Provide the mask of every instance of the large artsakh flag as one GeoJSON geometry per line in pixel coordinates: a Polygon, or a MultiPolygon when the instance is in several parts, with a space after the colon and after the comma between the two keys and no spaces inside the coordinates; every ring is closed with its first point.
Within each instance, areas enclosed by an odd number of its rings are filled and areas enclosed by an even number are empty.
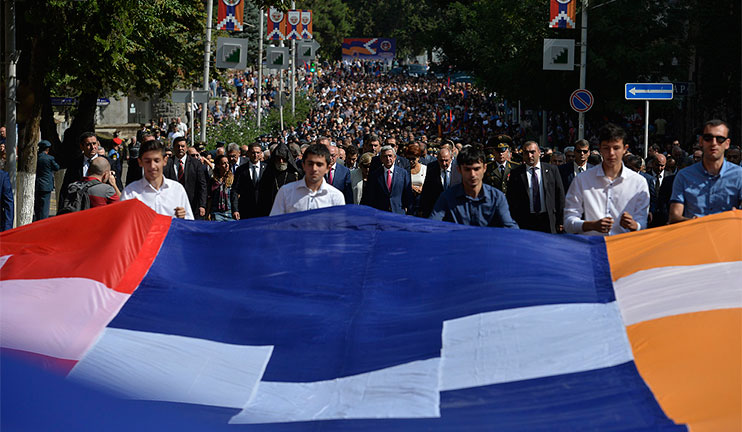
{"type": "Polygon", "coordinates": [[[31,430],[47,420],[53,430],[107,430],[112,422],[123,430],[137,420],[155,430],[185,430],[158,423],[173,415],[195,430],[344,431],[350,430],[647,431],[739,431],[742,401],[742,211],[729,212],[666,227],[609,238],[546,234],[524,231],[462,226],[381,212],[362,206],[347,206],[237,222],[182,221],[159,215],[135,200],[41,221],[0,234],[0,341],[6,360],[2,380],[3,430],[31,430]],[[62,390],[60,384],[13,374],[13,357],[46,367],[71,386],[92,385],[108,394],[93,398],[62,390]]]}

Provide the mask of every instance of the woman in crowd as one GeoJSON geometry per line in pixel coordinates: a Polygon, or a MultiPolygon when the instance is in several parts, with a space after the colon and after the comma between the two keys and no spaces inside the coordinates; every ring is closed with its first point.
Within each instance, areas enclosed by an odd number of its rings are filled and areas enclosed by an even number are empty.
{"type": "Polygon", "coordinates": [[[422,154],[422,151],[420,147],[416,142],[406,147],[406,155],[410,163],[411,182],[413,193],[413,200],[408,212],[409,215],[418,215],[420,208],[420,198],[427,170],[427,166],[419,162],[419,159],[422,154]]]}
{"type": "Polygon", "coordinates": [[[209,214],[209,220],[216,221],[222,221],[233,220],[232,209],[237,209],[237,194],[232,192],[232,186],[234,178],[229,166],[229,162],[226,155],[219,155],[216,159],[213,175],[209,178],[208,187],[208,201],[207,206],[209,214]]]}

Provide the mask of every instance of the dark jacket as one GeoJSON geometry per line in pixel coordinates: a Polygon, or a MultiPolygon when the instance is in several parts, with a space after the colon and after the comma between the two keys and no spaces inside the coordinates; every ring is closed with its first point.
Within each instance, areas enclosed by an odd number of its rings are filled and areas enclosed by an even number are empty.
{"type": "Polygon", "coordinates": [[[246,219],[260,216],[257,205],[258,201],[260,182],[265,174],[267,163],[260,162],[259,176],[257,182],[253,182],[251,175],[249,163],[242,164],[237,169],[235,176],[234,184],[232,188],[238,197],[238,204],[236,208],[240,215],[240,219],[246,219]]]}
{"type": "MultiPolygon", "coordinates": [[[[353,204],[353,192],[351,182],[350,170],[346,167],[338,163],[335,166],[335,171],[333,176],[333,180],[331,185],[342,192],[344,196],[346,204],[353,204]]],[[[330,179],[327,175],[325,179],[330,179]]]]}
{"type": "Polygon", "coordinates": [[[299,180],[303,177],[303,173],[297,166],[288,148],[285,144],[279,144],[272,153],[264,173],[259,183],[258,190],[258,216],[268,216],[272,208],[275,197],[281,186],[288,183],[299,180]],[[279,171],[276,167],[276,162],[279,157],[283,158],[287,163],[287,169],[284,171],[279,171]]]}
{"type": "Polygon", "coordinates": [[[42,152],[38,156],[36,172],[36,180],[35,187],[37,192],[50,192],[54,190],[54,172],[60,169],[60,167],[57,163],[54,157],[46,153],[42,152]]]}
{"type": "Polygon", "coordinates": [[[385,174],[386,170],[382,167],[370,173],[368,180],[363,191],[361,204],[370,206],[380,210],[388,211],[401,214],[405,213],[412,203],[413,193],[411,186],[411,177],[409,172],[398,166],[393,170],[391,191],[387,188],[385,174]]]}
{"type": "Polygon", "coordinates": [[[541,203],[548,217],[548,225],[533,226],[533,216],[530,211],[529,186],[526,169],[531,168],[524,164],[512,170],[507,187],[507,198],[511,215],[520,228],[531,229],[547,232],[556,233],[558,226],[563,225],[563,212],[565,201],[565,194],[560,175],[556,166],[541,162],[541,168],[539,174],[545,202],[541,203]]]}
{"type": "Polygon", "coordinates": [[[11,187],[9,174],[7,172],[0,170],[0,204],[1,208],[0,215],[0,231],[10,230],[13,226],[14,216],[14,202],[13,191],[11,187]]]}
{"type": "MultiPolygon", "coordinates": [[[[206,170],[200,162],[194,158],[187,156],[184,166],[184,174],[182,184],[186,192],[195,219],[202,219],[199,215],[199,207],[207,208],[207,179],[206,170]]],[[[164,177],[178,182],[178,177],[175,171],[176,158],[170,158],[167,163],[164,169],[164,177]]]]}

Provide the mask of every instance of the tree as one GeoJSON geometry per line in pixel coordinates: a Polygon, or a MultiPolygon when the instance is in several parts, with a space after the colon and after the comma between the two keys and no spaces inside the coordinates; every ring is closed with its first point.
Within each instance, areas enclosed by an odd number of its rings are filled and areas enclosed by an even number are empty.
{"type": "Polygon", "coordinates": [[[340,47],[342,43],[342,39],[351,35],[352,24],[350,11],[347,5],[340,0],[301,0],[296,3],[298,9],[312,10],[313,14],[313,27],[314,37],[320,45],[320,56],[326,59],[340,59],[340,47]]]}

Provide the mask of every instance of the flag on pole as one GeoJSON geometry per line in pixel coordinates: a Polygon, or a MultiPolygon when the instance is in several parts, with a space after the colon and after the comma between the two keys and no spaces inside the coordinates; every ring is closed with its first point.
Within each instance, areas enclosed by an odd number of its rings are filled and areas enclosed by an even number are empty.
{"type": "MultiPolygon", "coordinates": [[[[563,236],[520,230],[464,226],[388,213],[361,206],[343,206],[236,222],[186,221],[158,215],[136,199],[45,220],[0,233],[0,341],[3,354],[44,365],[71,383],[84,383],[109,392],[106,416],[122,416],[133,401],[147,411],[141,423],[153,424],[160,415],[192,420],[201,430],[238,432],[258,429],[268,431],[468,431],[541,432],[581,430],[663,432],[740,430],[742,395],[742,299],[738,294],[742,270],[742,211],[731,211],[670,226],[611,237],[563,236]],[[247,241],[260,247],[245,249],[247,241]]],[[[82,399],[65,400],[63,412],[47,396],[66,395],[33,379],[9,380],[4,374],[2,430],[114,430],[86,426],[98,417],[82,399]],[[54,428],[31,427],[34,421],[59,419],[54,428]]],[[[135,430],[184,430],[179,426],[135,430]]]]}
{"type": "Polygon", "coordinates": [[[296,40],[301,39],[301,25],[302,21],[301,16],[301,10],[289,10],[287,14],[287,25],[286,30],[287,32],[286,39],[292,40],[296,40]]]}
{"type": "Polygon", "coordinates": [[[310,10],[301,10],[301,22],[302,28],[301,35],[301,39],[313,39],[313,32],[312,11],[310,10]]]}
{"type": "Polygon", "coordinates": [[[550,5],[550,17],[549,28],[561,28],[574,29],[576,25],[576,4],[577,0],[551,0],[550,5]]]}
{"type": "Polygon", "coordinates": [[[286,20],[286,14],[282,11],[274,7],[270,7],[268,12],[267,29],[267,40],[282,40],[286,39],[286,29],[287,25],[286,20]]]}
{"type": "Polygon", "coordinates": [[[244,9],[244,0],[219,0],[218,5],[218,21],[217,30],[238,31],[243,31],[244,9]]]}

